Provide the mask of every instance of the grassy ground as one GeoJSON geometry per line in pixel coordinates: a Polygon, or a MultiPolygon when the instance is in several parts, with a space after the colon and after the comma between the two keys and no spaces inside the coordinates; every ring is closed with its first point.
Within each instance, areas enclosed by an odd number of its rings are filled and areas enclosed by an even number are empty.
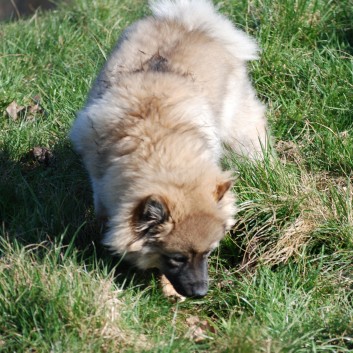
{"type": "Polygon", "coordinates": [[[1,24],[0,30],[0,352],[7,352],[265,352],[353,352],[353,176],[353,4],[351,0],[287,0],[221,1],[220,7],[236,24],[257,38],[263,50],[262,59],[249,67],[260,98],[266,102],[279,160],[256,165],[227,158],[224,165],[238,169],[239,175],[235,186],[240,210],[237,223],[211,261],[210,272],[212,280],[209,295],[201,300],[189,300],[175,305],[162,297],[154,273],[134,273],[112,258],[92,240],[99,239],[100,229],[93,216],[91,193],[87,178],[78,158],[72,151],[67,135],[75,113],[82,105],[92,80],[124,27],[148,11],[143,0],[77,0],[74,5],[13,23],[1,24]],[[14,100],[17,104],[10,116],[6,110],[14,100]]]}

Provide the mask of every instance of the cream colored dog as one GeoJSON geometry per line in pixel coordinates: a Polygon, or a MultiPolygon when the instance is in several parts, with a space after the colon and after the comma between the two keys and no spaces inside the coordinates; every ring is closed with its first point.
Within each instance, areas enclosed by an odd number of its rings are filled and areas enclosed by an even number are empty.
{"type": "Polygon", "coordinates": [[[140,269],[159,268],[178,293],[184,296],[201,297],[208,291],[207,257],[234,222],[235,204],[230,173],[222,171],[219,163],[224,142],[237,154],[253,158],[261,155],[262,147],[266,145],[264,107],[258,100],[247,75],[246,62],[257,58],[258,48],[254,40],[236,28],[206,0],[164,0],[151,3],[152,16],[136,22],[125,31],[94,84],[84,108],[80,111],[71,131],[71,138],[77,151],[81,154],[91,179],[97,216],[108,218],[108,229],[103,241],[113,252],[123,255],[140,269]]]}

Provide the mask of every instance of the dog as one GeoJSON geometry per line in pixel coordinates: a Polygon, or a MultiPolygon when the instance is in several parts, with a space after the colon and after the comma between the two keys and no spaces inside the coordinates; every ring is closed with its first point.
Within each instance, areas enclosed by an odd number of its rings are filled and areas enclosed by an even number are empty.
{"type": "Polygon", "coordinates": [[[108,230],[104,235],[103,244],[141,269],[158,268],[164,277],[162,281],[170,289],[168,293],[189,297],[204,297],[208,290],[208,257],[234,223],[236,209],[231,172],[221,170],[220,162],[225,144],[241,158],[261,159],[262,151],[267,142],[266,131],[265,107],[258,99],[248,77],[246,61],[257,59],[259,50],[255,41],[242,31],[234,27],[228,19],[218,12],[209,0],[161,0],[149,3],[152,15],[136,22],[125,30],[94,83],[84,107],[77,115],[70,136],[76,151],[81,155],[93,188],[95,212],[99,218],[107,219],[108,230]]]}

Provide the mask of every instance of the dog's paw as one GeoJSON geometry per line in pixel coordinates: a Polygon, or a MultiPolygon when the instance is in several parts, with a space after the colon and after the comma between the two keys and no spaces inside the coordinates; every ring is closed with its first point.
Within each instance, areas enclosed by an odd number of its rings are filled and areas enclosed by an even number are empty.
{"type": "Polygon", "coordinates": [[[181,302],[185,301],[186,298],[178,293],[170,282],[166,277],[167,276],[162,275],[160,280],[162,288],[163,293],[165,297],[167,297],[170,301],[175,302],[181,302]]]}

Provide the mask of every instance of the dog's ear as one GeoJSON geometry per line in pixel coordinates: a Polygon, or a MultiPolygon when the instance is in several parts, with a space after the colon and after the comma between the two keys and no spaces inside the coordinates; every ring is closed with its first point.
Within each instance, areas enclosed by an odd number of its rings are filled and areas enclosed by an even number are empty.
{"type": "Polygon", "coordinates": [[[135,211],[134,218],[134,222],[137,230],[139,234],[144,235],[154,235],[160,232],[160,229],[163,224],[169,220],[170,214],[167,204],[163,198],[159,196],[155,195],[151,195],[146,198],[140,202],[135,211]]]}
{"type": "Polygon", "coordinates": [[[217,202],[221,201],[227,191],[231,188],[233,184],[233,180],[231,179],[229,179],[227,180],[217,184],[214,192],[214,196],[217,202]]]}

